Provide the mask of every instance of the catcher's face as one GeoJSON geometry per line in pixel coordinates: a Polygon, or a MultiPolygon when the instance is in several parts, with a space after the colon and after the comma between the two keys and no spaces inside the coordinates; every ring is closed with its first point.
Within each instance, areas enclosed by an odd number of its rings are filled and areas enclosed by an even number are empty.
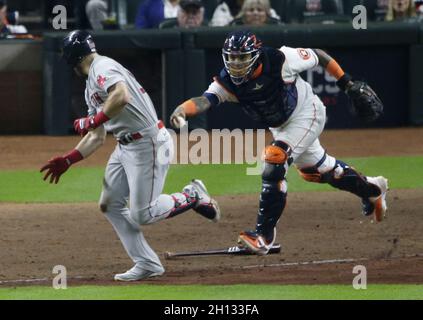
{"type": "Polygon", "coordinates": [[[230,76],[233,83],[239,85],[247,81],[248,81],[249,77],[253,71],[254,66],[259,56],[258,51],[246,53],[241,53],[225,52],[225,49],[223,52],[223,58],[226,70],[230,76]]]}
{"type": "Polygon", "coordinates": [[[245,77],[247,74],[249,70],[251,61],[252,61],[252,57],[251,53],[246,53],[248,54],[243,54],[237,55],[229,54],[228,57],[227,62],[230,75],[234,76],[235,77],[245,77]]]}

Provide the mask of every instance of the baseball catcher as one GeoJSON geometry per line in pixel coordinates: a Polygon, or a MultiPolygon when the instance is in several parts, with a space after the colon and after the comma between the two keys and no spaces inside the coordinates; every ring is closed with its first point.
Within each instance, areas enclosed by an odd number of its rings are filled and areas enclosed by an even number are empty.
{"type": "Polygon", "coordinates": [[[230,33],[225,41],[222,52],[224,67],[202,96],[190,99],[178,106],[171,116],[173,126],[178,127],[181,118],[191,117],[227,101],[238,104],[251,118],[268,125],[274,140],[265,149],[263,155],[264,165],[258,215],[255,230],[241,232],[238,238],[239,243],[259,255],[267,254],[275,240],[276,234],[276,225],[285,207],[288,187],[286,177],[288,167],[293,163],[305,180],[317,183],[327,183],[336,188],[353,193],[361,199],[363,214],[367,216],[374,215],[376,221],[381,221],[387,209],[385,197],[388,189],[387,179],[381,176],[375,177],[365,176],[346,163],[326,153],[320,143],[319,137],[325,127],[326,109],[319,97],[315,95],[310,84],[301,78],[300,73],[320,65],[331,75],[337,79],[337,85],[350,97],[353,113],[365,121],[373,121],[383,113],[383,104],[369,85],[363,82],[353,81],[352,77],[343,71],[339,64],[323,50],[283,47],[279,49],[264,47],[256,35],[248,31],[243,30],[230,33]]]}

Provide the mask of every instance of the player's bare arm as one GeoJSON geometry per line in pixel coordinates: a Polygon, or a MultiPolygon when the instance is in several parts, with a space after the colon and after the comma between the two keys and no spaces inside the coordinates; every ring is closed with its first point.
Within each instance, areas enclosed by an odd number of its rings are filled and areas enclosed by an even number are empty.
{"type": "Polygon", "coordinates": [[[319,64],[331,75],[336,79],[343,88],[346,92],[346,90],[353,85],[351,78],[348,74],[346,74],[337,61],[324,51],[320,49],[314,49],[313,51],[315,52],[319,60],[319,64]]]}
{"type": "Polygon", "coordinates": [[[43,179],[46,180],[50,178],[49,183],[58,183],[61,175],[67,171],[71,165],[82,160],[86,158],[92,154],[99,148],[104,144],[106,137],[106,132],[103,126],[101,126],[87,133],[78,144],[75,149],[72,150],[67,154],[50,159],[47,164],[40,169],[40,173],[46,171],[45,175],[43,179]]]}
{"type": "Polygon", "coordinates": [[[188,117],[194,116],[201,113],[207,111],[211,107],[211,103],[208,98],[204,96],[195,97],[188,100],[183,103],[176,108],[172,114],[170,118],[171,123],[173,127],[177,128],[181,127],[179,122],[178,117],[182,117],[184,120],[188,117]]]}
{"type": "Polygon", "coordinates": [[[92,154],[103,145],[106,139],[106,130],[104,129],[104,125],[99,127],[91,131],[81,139],[81,140],[78,144],[75,149],[79,151],[83,157],[84,159],[88,157],[92,154]]]}
{"type": "Polygon", "coordinates": [[[104,104],[103,111],[106,116],[110,119],[116,116],[123,110],[126,105],[130,103],[130,95],[127,87],[124,82],[119,82],[112,86],[108,90],[108,97],[104,104]]]}

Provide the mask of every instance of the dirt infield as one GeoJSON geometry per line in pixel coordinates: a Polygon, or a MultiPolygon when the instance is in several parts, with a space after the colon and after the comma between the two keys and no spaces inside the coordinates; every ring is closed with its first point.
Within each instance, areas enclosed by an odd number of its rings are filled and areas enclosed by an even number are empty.
{"type": "MultiPolygon", "coordinates": [[[[392,190],[389,194],[389,218],[378,225],[360,215],[360,202],[352,195],[342,192],[291,193],[284,215],[278,227],[278,240],[282,245],[282,253],[263,257],[251,256],[225,256],[186,258],[174,260],[162,260],[167,270],[165,275],[147,282],[161,284],[222,284],[243,283],[304,284],[327,283],[351,284],[353,265],[361,264],[368,268],[369,283],[423,283],[423,223],[421,217],[423,210],[422,190],[392,190]]],[[[70,284],[113,284],[111,280],[114,273],[125,271],[132,265],[111,226],[97,209],[95,203],[81,204],[15,204],[1,203],[0,208],[0,286],[9,286],[26,283],[49,283],[53,277],[52,272],[53,265],[66,265],[70,284]]],[[[163,257],[163,252],[225,247],[233,245],[239,231],[253,227],[258,204],[258,195],[217,197],[223,212],[222,222],[216,224],[210,223],[193,212],[149,226],[142,227],[152,247],[163,257]]],[[[329,131],[323,135],[322,141],[330,153],[338,156],[415,155],[423,154],[422,129],[386,130],[329,131]]],[[[0,150],[3,159],[0,170],[22,168],[38,168],[45,160],[74,146],[77,137],[0,137],[0,150]]],[[[104,165],[114,143],[110,138],[108,144],[93,159],[88,159],[83,165],[104,165]]]]}

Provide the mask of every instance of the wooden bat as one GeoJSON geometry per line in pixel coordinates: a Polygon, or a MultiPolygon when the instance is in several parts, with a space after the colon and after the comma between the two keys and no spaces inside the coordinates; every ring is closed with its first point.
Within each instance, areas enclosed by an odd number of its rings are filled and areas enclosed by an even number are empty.
{"type": "MultiPolygon", "coordinates": [[[[194,251],[178,252],[165,252],[164,255],[165,259],[172,259],[178,257],[199,256],[222,255],[254,255],[247,248],[235,246],[221,249],[203,250],[194,251]]],[[[281,244],[274,244],[270,250],[269,250],[268,254],[273,254],[281,252],[281,244]]]]}

